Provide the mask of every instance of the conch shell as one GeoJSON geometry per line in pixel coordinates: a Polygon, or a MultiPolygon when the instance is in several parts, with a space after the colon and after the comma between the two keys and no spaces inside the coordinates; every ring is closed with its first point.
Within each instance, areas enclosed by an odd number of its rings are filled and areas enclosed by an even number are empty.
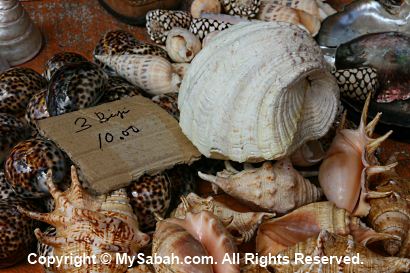
{"type": "Polygon", "coordinates": [[[185,256],[202,256],[209,255],[213,257],[213,264],[206,263],[194,264],[179,264],[175,263],[169,264],[155,264],[154,266],[157,273],[171,272],[190,273],[196,272],[201,273],[213,272],[218,273],[239,273],[239,264],[222,263],[226,255],[234,255],[237,251],[236,246],[229,233],[212,213],[207,211],[203,211],[197,214],[187,213],[185,219],[168,218],[157,223],[157,228],[153,240],[153,247],[152,251],[153,255],[164,256],[171,256],[171,252],[182,260],[185,256]]]}
{"type": "Polygon", "coordinates": [[[200,172],[198,173],[201,178],[212,183],[217,188],[221,188],[223,191],[246,204],[259,210],[281,213],[286,213],[296,208],[319,200],[322,196],[322,192],[296,171],[288,158],[277,162],[273,165],[269,162],[265,162],[262,167],[238,172],[231,168],[226,169],[215,176],[204,174],[200,172]]]}
{"type": "Polygon", "coordinates": [[[117,73],[119,75],[123,77],[130,82],[138,86],[151,95],[155,95],[173,92],[178,92],[181,81],[181,77],[176,73],[171,63],[164,58],[152,55],[128,55],[115,55],[95,56],[96,59],[114,69],[117,73]]]}
{"type": "MultiPolygon", "coordinates": [[[[53,246],[53,256],[90,256],[95,255],[99,261],[101,253],[107,253],[115,257],[115,253],[126,253],[130,255],[136,255],[140,248],[148,243],[150,237],[138,230],[138,221],[129,204],[129,200],[124,189],[114,191],[108,196],[101,196],[95,197],[88,194],[81,186],[78,180],[76,169],[72,165],[71,172],[72,180],[71,187],[65,192],[61,192],[57,189],[52,181],[51,170],[47,175],[47,184],[56,203],[56,209],[50,213],[43,213],[31,212],[19,207],[22,213],[34,219],[53,225],[56,229],[56,236],[47,236],[38,229],[35,230],[35,235],[40,242],[53,246]]],[[[93,263],[84,265],[80,270],[89,272],[124,273],[127,268],[127,264],[115,264],[115,258],[110,263],[106,264],[93,263]]],[[[79,268],[69,263],[60,266],[52,265],[52,272],[79,272],[79,268]]]]}
{"type": "Polygon", "coordinates": [[[399,237],[401,240],[388,240],[384,242],[384,248],[390,255],[410,258],[410,180],[401,178],[396,174],[392,172],[392,174],[382,174],[378,179],[380,183],[376,188],[377,192],[391,193],[386,196],[387,197],[371,199],[369,201],[371,208],[368,217],[368,222],[376,231],[394,235],[399,237]]]}
{"type": "Polygon", "coordinates": [[[176,27],[171,30],[168,34],[166,42],[166,49],[171,59],[175,62],[181,63],[190,62],[201,49],[201,43],[198,37],[189,31],[185,29],[176,27]]]}
{"type": "Polygon", "coordinates": [[[303,272],[333,272],[348,273],[352,272],[359,273],[377,272],[390,273],[408,272],[410,265],[410,259],[391,257],[385,257],[374,253],[362,245],[356,243],[350,235],[345,237],[331,233],[323,229],[320,234],[296,245],[280,253],[282,257],[289,257],[289,263],[279,263],[274,266],[276,272],[286,273],[303,272]],[[299,257],[303,254],[306,258],[309,256],[320,259],[325,258],[327,262],[321,263],[301,263],[300,259],[296,262],[295,257],[297,253],[299,257]],[[339,264],[335,259],[331,263],[328,257],[336,257],[342,260],[339,264]],[[343,259],[348,259],[349,262],[343,262],[343,259]]]}
{"type": "Polygon", "coordinates": [[[229,159],[239,162],[277,159],[290,154],[307,141],[320,138],[326,134],[332,124],[337,112],[339,89],[333,76],[328,72],[320,49],[314,40],[305,32],[292,24],[281,22],[253,22],[234,25],[223,31],[223,34],[215,36],[212,42],[201,50],[191,63],[190,67],[182,82],[178,102],[181,113],[180,118],[180,125],[184,133],[204,156],[220,159],[229,159]]]}
{"type": "Polygon", "coordinates": [[[287,248],[297,244],[319,234],[321,230],[326,230],[332,233],[345,236],[350,234],[354,237],[356,241],[364,245],[378,240],[393,239],[397,240],[397,236],[390,236],[386,234],[379,234],[367,227],[356,217],[351,216],[346,210],[338,208],[330,202],[317,202],[301,207],[292,212],[281,217],[266,221],[259,227],[256,242],[256,251],[264,256],[269,254],[276,255],[287,248]]]}
{"type": "Polygon", "coordinates": [[[234,236],[239,234],[238,242],[246,242],[250,241],[261,222],[269,218],[273,218],[276,214],[260,212],[239,212],[231,209],[222,203],[215,200],[211,196],[205,199],[200,197],[194,193],[190,193],[185,197],[181,197],[183,202],[177,207],[173,214],[174,217],[179,218],[184,218],[187,211],[194,213],[198,213],[202,211],[210,211],[222,222],[230,233],[234,236]]]}
{"type": "MultiPolygon", "coordinates": [[[[378,193],[369,191],[367,183],[367,179],[372,175],[390,170],[395,167],[397,163],[391,164],[387,166],[379,166],[374,153],[383,141],[388,138],[392,131],[376,139],[371,138],[375,127],[380,118],[381,112],[366,126],[367,113],[370,101],[370,95],[369,95],[364,106],[361,118],[360,126],[357,130],[347,129],[341,129],[336,135],[319,170],[319,182],[328,200],[335,203],[339,208],[343,208],[357,216],[365,216],[368,214],[370,207],[366,200],[369,197],[381,197],[386,195],[386,193],[378,193]]],[[[341,128],[344,126],[342,121],[341,128]]]]}

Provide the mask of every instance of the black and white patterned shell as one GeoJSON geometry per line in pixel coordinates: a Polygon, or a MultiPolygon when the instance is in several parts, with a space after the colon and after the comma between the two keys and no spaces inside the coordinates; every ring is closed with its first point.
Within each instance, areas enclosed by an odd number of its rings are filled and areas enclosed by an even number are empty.
{"type": "Polygon", "coordinates": [[[109,77],[97,65],[90,62],[80,62],[65,65],[56,71],[51,80],[48,87],[47,106],[48,111],[51,116],[55,116],[85,108],[95,105],[100,100],[104,93],[104,87],[109,77]]]}
{"type": "Polygon", "coordinates": [[[236,15],[249,18],[254,18],[257,14],[259,10],[260,2],[260,0],[250,0],[246,1],[230,0],[221,0],[221,3],[223,7],[225,13],[226,13],[230,15],[236,15]]]}
{"type": "Polygon", "coordinates": [[[379,84],[376,70],[372,68],[368,67],[362,67],[360,68],[342,69],[334,71],[333,73],[337,80],[340,90],[341,96],[350,99],[357,101],[364,102],[370,92],[373,96],[377,90],[379,86],[379,84]]]}
{"type": "Polygon", "coordinates": [[[212,19],[204,18],[193,18],[190,25],[189,30],[191,32],[195,35],[202,41],[205,37],[208,34],[215,31],[221,31],[228,28],[228,27],[232,25],[231,23],[227,23],[220,21],[212,19]]]}
{"type": "Polygon", "coordinates": [[[190,25],[192,18],[191,14],[188,12],[182,11],[162,10],[159,9],[150,11],[146,15],[146,25],[147,31],[149,35],[152,40],[159,44],[165,44],[168,32],[174,27],[179,27],[187,29],[190,25]]]}
{"type": "Polygon", "coordinates": [[[45,65],[45,69],[43,73],[44,77],[48,80],[50,80],[55,72],[60,68],[66,64],[75,63],[87,61],[87,59],[83,56],[77,53],[73,52],[59,52],[52,57],[47,61],[45,65]]]}

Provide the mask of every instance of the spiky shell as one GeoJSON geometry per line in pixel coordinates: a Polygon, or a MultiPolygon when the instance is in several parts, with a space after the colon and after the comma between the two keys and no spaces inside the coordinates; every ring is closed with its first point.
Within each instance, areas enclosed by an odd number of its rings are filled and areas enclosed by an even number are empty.
{"type": "MultiPolygon", "coordinates": [[[[273,3],[269,1],[263,1],[260,6],[259,11],[256,18],[260,20],[269,22],[274,21],[278,21],[291,23],[296,25],[309,32],[313,37],[319,32],[320,26],[320,20],[316,17],[302,10],[297,9],[286,6],[273,3]]],[[[313,0],[309,2],[314,2],[313,0]]]]}
{"type": "Polygon", "coordinates": [[[100,102],[100,103],[109,102],[117,100],[124,98],[131,97],[138,95],[142,95],[140,94],[144,91],[143,90],[136,86],[130,83],[121,77],[111,76],[110,78],[109,76],[107,83],[105,87],[105,92],[100,102]]]}
{"type": "Polygon", "coordinates": [[[11,266],[25,259],[30,252],[35,239],[33,231],[36,226],[35,221],[20,213],[17,208],[19,206],[25,207],[27,209],[33,209],[26,201],[15,198],[9,198],[7,199],[0,199],[0,268],[11,266]]]}
{"type": "Polygon", "coordinates": [[[369,223],[376,231],[398,236],[399,236],[400,240],[391,240],[384,242],[384,248],[390,255],[410,258],[410,184],[408,179],[401,178],[396,174],[387,174],[381,175],[376,180],[380,183],[376,188],[376,192],[385,192],[390,194],[385,197],[370,199],[370,211],[367,219],[369,223]]]}
{"type": "Polygon", "coordinates": [[[154,55],[163,57],[168,58],[167,52],[159,46],[144,43],[138,40],[130,33],[126,31],[122,30],[116,30],[114,31],[110,31],[104,34],[100,41],[98,43],[93,52],[94,62],[101,66],[108,74],[113,76],[117,75],[113,68],[99,61],[95,56],[106,56],[127,54],[148,55],[154,55]]]}
{"type": "Polygon", "coordinates": [[[170,62],[164,58],[158,56],[150,55],[143,56],[141,55],[113,55],[111,56],[96,56],[97,59],[103,63],[108,65],[114,69],[117,73],[119,75],[125,78],[125,79],[141,88],[149,94],[154,95],[162,94],[172,92],[178,92],[181,81],[181,77],[176,72],[170,62]]]}
{"type": "Polygon", "coordinates": [[[40,91],[47,86],[47,81],[39,74],[33,70],[29,68],[15,67],[17,68],[11,68],[7,70],[0,74],[0,112],[4,113],[21,114],[24,112],[31,97],[33,95],[40,91]]]}
{"type": "Polygon", "coordinates": [[[40,242],[52,246],[54,256],[96,256],[97,262],[83,265],[81,270],[73,264],[67,263],[59,267],[54,264],[50,269],[55,272],[94,272],[125,273],[128,264],[115,264],[115,253],[126,253],[130,255],[136,255],[140,248],[148,243],[150,237],[138,230],[138,221],[133,212],[124,189],[117,190],[108,195],[93,196],[88,193],[80,186],[74,165],[71,169],[72,180],[71,187],[65,192],[60,191],[53,185],[51,171],[47,175],[47,184],[56,203],[56,209],[50,213],[38,213],[29,211],[23,208],[18,208],[22,213],[30,217],[53,225],[56,229],[56,236],[45,235],[39,229],[35,229],[35,235],[40,242]],[[102,252],[113,256],[110,264],[100,264],[102,252]]]}
{"type": "Polygon", "coordinates": [[[148,230],[154,228],[156,223],[155,214],[159,215],[160,217],[164,217],[169,207],[171,199],[171,187],[169,178],[162,174],[153,176],[145,175],[134,182],[127,188],[133,209],[139,220],[141,230],[148,230]]]}
{"type": "Polygon", "coordinates": [[[306,241],[309,237],[317,236],[322,229],[342,236],[353,235],[355,241],[364,245],[379,240],[384,240],[393,238],[393,236],[389,236],[385,234],[379,234],[365,226],[359,219],[350,215],[346,210],[337,208],[335,205],[329,202],[317,202],[299,208],[292,212],[281,217],[266,221],[259,227],[256,239],[256,249],[259,254],[266,255],[270,254],[275,255],[289,247],[295,245],[300,242],[306,241]]]}
{"type": "Polygon", "coordinates": [[[351,129],[344,129],[343,121],[319,169],[319,181],[326,197],[330,201],[336,204],[339,208],[343,208],[357,216],[365,216],[368,214],[370,207],[367,200],[372,194],[380,197],[384,195],[369,191],[368,182],[369,176],[388,171],[395,167],[397,163],[391,164],[387,166],[380,166],[374,153],[383,141],[391,135],[392,131],[387,132],[386,134],[376,139],[371,138],[376,125],[380,118],[382,113],[378,113],[374,119],[367,125],[367,113],[371,97],[369,94],[363,109],[359,128],[355,130],[351,129]]]}
{"type": "Polygon", "coordinates": [[[33,95],[28,104],[26,111],[25,120],[29,123],[31,127],[37,129],[37,121],[43,119],[50,117],[50,115],[48,112],[46,100],[47,92],[47,90],[44,90],[34,95],[33,95]]]}
{"type": "Polygon", "coordinates": [[[88,61],[85,57],[80,54],[73,52],[59,52],[52,57],[46,62],[43,74],[45,78],[49,81],[57,70],[63,66],[67,64],[81,62],[88,61]]]}
{"type": "Polygon", "coordinates": [[[379,86],[379,84],[376,70],[370,67],[360,67],[362,68],[341,69],[331,73],[336,77],[340,90],[340,95],[345,98],[350,99],[361,102],[364,102],[369,94],[373,96],[376,92],[379,86]]]}
{"type": "Polygon", "coordinates": [[[186,212],[198,213],[204,210],[212,212],[224,225],[233,236],[238,236],[238,242],[247,242],[251,240],[262,221],[272,218],[276,215],[272,213],[256,212],[239,212],[231,209],[222,203],[215,200],[211,197],[205,198],[200,197],[194,193],[189,193],[186,197],[182,197],[183,202],[177,207],[173,213],[173,217],[180,218],[185,218],[186,212]]]}
{"type": "Polygon", "coordinates": [[[175,62],[182,63],[186,62],[190,62],[201,49],[202,45],[198,37],[197,37],[192,33],[186,29],[175,27],[168,33],[166,43],[166,49],[171,59],[175,62]]]}
{"type": "Polygon", "coordinates": [[[408,259],[393,257],[385,257],[374,253],[365,247],[355,242],[351,236],[345,237],[333,234],[323,229],[318,236],[312,237],[307,240],[296,245],[280,253],[282,257],[289,257],[289,263],[280,263],[273,265],[275,271],[283,273],[306,272],[336,272],[347,273],[351,272],[360,273],[376,272],[394,273],[405,272],[409,270],[410,266],[410,260],[408,259]],[[338,264],[337,262],[329,263],[303,263],[295,261],[296,252],[305,256],[313,256],[326,257],[328,262],[330,256],[345,257],[350,257],[350,263],[344,263],[338,264]],[[359,262],[352,263],[352,257],[359,255],[359,262]]]}
{"type": "Polygon", "coordinates": [[[0,113],[0,163],[8,156],[11,149],[19,142],[30,136],[31,131],[28,125],[24,122],[15,117],[14,115],[5,113],[0,113]]]}
{"type": "Polygon", "coordinates": [[[56,71],[48,86],[47,103],[47,108],[50,115],[55,116],[74,111],[95,105],[100,100],[104,93],[104,86],[108,78],[108,76],[96,65],[90,62],[80,62],[65,65],[56,71]]]}
{"type": "Polygon", "coordinates": [[[229,168],[226,169],[215,176],[198,173],[201,178],[212,183],[215,188],[219,188],[229,195],[260,211],[261,210],[270,212],[285,213],[299,207],[319,200],[322,196],[322,192],[308,180],[301,176],[293,167],[289,159],[278,161],[273,165],[269,162],[265,162],[260,168],[245,170],[238,172],[229,168]]]}
{"type": "Polygon", "coordinates": [[[191,14],[188,12],[182,11],[162,10],[158,9],[147,12],[146,17],[146,25],[147,31],[150,36],[152,40],[159,44],[163,44],[165,43],[168,32],[174,27],[188,28],[191,22],[192,18],[191,14]]]}
{"type": "Polygon", "coordinates": [[[182,82],[178,102],[181,113],[180,125],[184,133],[204,156],[215,158],[228,158],[238,162],[276,159],[290,154],[308,140],[317,139],[326,134],[332,124],[337,112],[339,90],[335,79],[327,70],[320,48],[307,33],[296,26],[282,22],[255,22],[237,24],[224,31],[224,35],[217,35],[211,43],[201,50],[192,62],[182,82]]]}
{"type": "Polygon", "coordinates": [[[54,183],[63,184],[67,173],[66,158],[62,151],[52,142],[48,140],[40,138],[34,138],[21,142],[13,148],[5,163],[5,172],[6,178],[16,192],[20,192],[24,196],[37,198],[46,196],[49,192],[46,183],[46,175],[48,170],[53,169],[53,173],[54,183]]]}

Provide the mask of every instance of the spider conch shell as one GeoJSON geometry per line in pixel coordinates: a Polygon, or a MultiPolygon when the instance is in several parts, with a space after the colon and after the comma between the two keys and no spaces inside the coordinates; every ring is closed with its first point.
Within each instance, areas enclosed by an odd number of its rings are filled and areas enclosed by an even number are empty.
{"type": "Polygon", "coordinates": [[[322,197],[322,192],[294,169],[289,159],[287,158],[277,162],[273,166],[270,162],[266,162],[259,168],[245,170],[238,172],[230,167],[221,172],[218,172],[216,176],[204,174],[200,172],[198,173],[201,178],[212,183],[216,188],[220,188],[225,192],[235,198],[256,209],[265,211],[281,213],[286,213],[303,205],[318,201],[322,197]]]}
{"type": "Polygon", "coordinates": [[[256,242],[256,251],[264,256],[269,254],[276,255],[280,252],[300,242],[306,241],[309,237],[317,236],[321,230],[327,230],[332,233],[345,236],[350,234],[354,237],[356,241],[364,245],[379,240],[393,239],[397,240],[397,237],[384,234],[379,234],[367,227],[356,217],[351,216],[346,210],[338,208],[330,202],[317,202],[301,207],[292,212],[281,217],[266,221],[259,227],[256,242]]]}
{"type": "Polygon", "coordinates": [[[176,27],[170,30],[167,36],[166,45],[166,49],[170,57],[174,62],[183,63],[190,62],[201,49],[202,45],[198,37],[186,29],[176,27]]]}
{"type": "Polygon", "coordinates": [[[230,159],[238,162],[271,160],[289,155],[307,141],[319,138],[326,134],[332,124],[337,112],[339,89],[333,76],[328,72],[320,49],[314,40],[305,32],[296,26],[283,22],[254,22],[236,24],[223,31],[223,35],[216,35],[211,43],[204,47],[193,60],[182,82],[178,102],[181,113],[180,125],[184,133],[204,156],[220,159],[230,159]]]}
{"type": "Polygon", "coordinates": [[[181,197],[182,202],[176,209],[173,214],[174,217],[179,218],[185,218],[187,211],[194,213],[198,213],[204,210],[212,212],[225,226],[229,232],[233,235],[239,234],[238,243],[247,242],[251,240],[255,232],[261,223],[263,221],[276,216],[272,213],[258,212],[239,212],[231,209],[222,203],[215,200],[211,196],[205,199],[200,197],[194,193],[190,193],[185,197],[181,197]]]}
{"type": "Polygon", "coordinates": [[[52,181],[51,170],[47,175],[47,185],[56,203],[54,212],[48,213],[31,212],[19,207],[21,212],[34,219],[53,225],[56,229],[56,236],[50,236],[43,233],[39,229],[35,229],[35,235],[40,242],[53,247],[53,255],[64,258],[64,256],[85,256],[90,257],[94,255],[99,259],[102,253],[109,253],[113,259],[111,263],[107,264],[92,263],[83,265],[81,269],[70,263],[64,263],[58,267],[56,263],[52,267],[52,272],[85,272],[124,273],[127,269],[127,264],[115,264],[116,253],[126,253],[130,255],[136,255],[140,249],[149,242],[149,236],[139,231],[137,218],[133,213],[125,189],[117,190],[107,196],[103,195],[96,197],[89,195],[81,186],[78,180],[76,169],[72,165],[71,172],[72,182],[70,188],[65,192],[61,192],[57,189],[52,181]]]}
{"type": "Polygon", "coordinates": [[[159,56],[149,55],[121,54],[123,55],[95,55],[95,59],[114,69],[116,73],[130,82],[143,89],[150,94],[155,95],[173,92],[178,92],[181,81],[181,77],[175,70],[170,62],[164,58],[159,56]]]}
{"type": "Polygon", "coordinates": [[[410,265],[410,259],[394,257],[385,257],[372,252],[364,246],[356,243],[350,235],[346,237],[330,233],[324,229],[318,235],[296,245],[280,253],[282,257],[289,257],[289,263],[277,263],[274,267],[276,272],[286,273],[305,272],[331,272],[348,273],[352,272],[359,273],[377,272],[390,273],[408,272],[410,265]],[[327,263],[303,263],[295,261],[295,256],[300,255],[323,258],[327,259],[327,263]],[[329,257],[336,257],[343,259],[349,257],[349,263],[343,263],[343,260],[340,264],[334,260],[330,263],[329,257]]]}
{"type": "Polygon", "coordinates": [[[185,219],[169,218],[158,222],[155,234],[153,240],[153,247],[152,251],[153,255],[164,256],[169,256],[173,253],[181,259],[186,256],[202,256],[209,255],[213,257],[214,264],[201,263],[197,264],[183,265],[174,263],[169,265],[163,264],[155,264],[154,266],[157,273],[169,272],[192,273],[196,272],[201,273],[213,272],[216,273],[239,273],[239,264],[223,263],[225,255],[234,255],[237,251],[236,246],[228,231],[224,228],[221,222],[211,212],[205,211],[198,213],[187,213],[185,219]]]}
{"type": "MultiPolygon", "coordinates": [[[[369,212],[370,207],[366,199],[373,197],[380,197],[388,195],[388,193],[379,193],[369,191],[367,181],[371,175],[388,171],[395,167],[398,163],[394,163],[386,166],[380,166],[378,163],[374,153],[383,141],[388,138],[392,131],[387,132],[386,134],[376,139],[371,138],[375,127],[382,113],[378,113],[370,123],[366,125],[367,113],[371,96],[369,95],[365,103],[362,114],[359,128],[357,130],[347,129],[342,129],[338,131],[319,170],[319,182],[328,200],[336,204],[339,208],[343,208],[357,216],[366,216],[369,212]]],[[[341,122],[340,128],[343,128],[345,122],[341,122]]]]}
{"type": "Polygon", "coordinates": [[[371,208],[368,217],[369,225],[379,232],[383,232],[394,235],[399,236],[400,240],[388,240],[384,242],[384,248],[390,255],[410,258],[410,180],[401,178],[395,173],[393,171],[392,173],[380,175],[378,179],[380,183],[376,188],[376,192],[386,192],[391,194],[385,197],[370,199],[369,201],[371,208]]]}

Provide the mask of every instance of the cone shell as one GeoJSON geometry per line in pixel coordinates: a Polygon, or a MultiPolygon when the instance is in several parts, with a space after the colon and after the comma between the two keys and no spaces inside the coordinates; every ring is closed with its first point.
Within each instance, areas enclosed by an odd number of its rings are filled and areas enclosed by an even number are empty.
{"type": "Polygon", "coordinates": [[[287,213],[292,210],[301,206],[317,201],[321,198],[322,192],[296,171],[288,158],[277,162],[273,165],[269,162],[265,162],[260,168],[247,170],[235,173],[228,169],[217,173],[217,176],[207,175],[199,172],[199,176],[203,179],[212,183],[214,187],[219,188],[229,195],[258,210],[281,213],[287,213]]]}
{"type": "Polygon", "coordinates": [[[290,154],[308,140],[317,139],[326,134],[332,124],[337,112],[339,89],[333,76],[328,72],[320,49],[312,38],[305,32],[296,26],[282,22],[256,22],[237,24],[224,31],[224,35],[217,35],[212,43],[203,48],[193,61],[182,83],[178,102],[181,113],[180,126],[185,134],[205,157],[220,158],[228,158],[238,162],[276,159],[290,154]]]}
{"type": "MultiPolygon", "coordinates": [[[[259,11],[256,17],[257,19],[270,22],[273,21],[278,21],[291,23],[296,25],[309,32],[313,37],[319,32],[320,28],[320,20],[313,15],[302,10],[297,9],[282,5],[272,3],[269,1],[265,1],[261,3],[259,11]]],[[[314,2],[313,0],[308,2],[314,2]]]]}
{"type": "Polygon", "coordinates": [[[233,236],[238,236],[238,239],[242,242],[246,242],[250,241],[261,223],[263,221],[270,218],[273,218],[276,214],[260,212],[239,212],[231,209],[222,203],[215,200],[211,197],[205,198],[200,197],[194,193],[190,193],[186,197],[182,197],[184,201],[174,210],[173,216],[177,218],[185,218],[187,211],[194,213],[198,213],[204,210],[212,212],[224,225],[233,236]]]}
{"type": "Polygon", "coordinates": [[[179,75],[174,70],[170,62],[163,58],[158,56],[149,55],[145,56],[135,55],[114,55],[112,56],[96,56],[97,59],[103,63],[113,67],[116,72],[130,82],[138,86],[151,95],[155,95],[173,92],[178,92],[181,79],[179,75]]]}
{"type": "Polygon", "coordinates": [[[223,7],[224,13],[231,15],[235,15],[243,17],[254,18],[256,15],[258,11],[260,3],[260,0],[221,0],[222,5],[223,7]]]}
{"type": "Polygon", "coordinates": [[[289,263],[274,264],[275,272],[287,273],[302,272],[335,272],[348,273],[352,272],[359,273],[377,272],[392,273],[407,272],[410,267],[410,260],[408,259],[393,257],[385,257],[374,253],[365,247],[355,242],[351,236],[345,237],[333,234],[327,231],[322,231],[318,236],[312,237],[307,240],[296,245],[280,253],[282,257],[286,256],[289,257],[289,263]],[[326,257],[326,263],[319,263],[305,264],[295,260],[295,254],[307,256],[318,256],[319,258],[326,257]],[[349,262],[339,264],[335,261],[329,262],[330,256],[336,256],[340,259],[341,258],[349,257],[349,262]],[[353,263],[352,257],[360,257],[353,263]]]}
{"type": "MultiPolygon", "coordinates": [[[[121,189],[113,192],[108,195],[94,196],[87,193],[80,185],[75,168],[71,167],[72,182],[70,189],[65,192],[60,191],[53,185],[51,171],[47,175],[47,184],[56,203],[56,209],[50,213],[41,213],[31,212],[22,208],[18,209],[25,215],[52,225],[56,228],[56,236],[46,235],[36,228],[35,235],[39,241],[53,247],[53,255],[58,257],[65,256],[96,256],[97,260],[101,261],[100,254],[105,253],[113,258],[109,264],[93,263],[83,265],[82,270],[89,272],[124,273],[127,268],[127,264],[115,263],[115,253],[126,253],[130,255],[136,255],[142,246],[146,245],[149,240],[149,236],[139,231],[137,218],[133,213],[125,190],[121,189]]],[[[73,273],[79,270],[74,264],[66,263],[59,267],[53,264],[51,271],[58,273],[73,273]]]]}

